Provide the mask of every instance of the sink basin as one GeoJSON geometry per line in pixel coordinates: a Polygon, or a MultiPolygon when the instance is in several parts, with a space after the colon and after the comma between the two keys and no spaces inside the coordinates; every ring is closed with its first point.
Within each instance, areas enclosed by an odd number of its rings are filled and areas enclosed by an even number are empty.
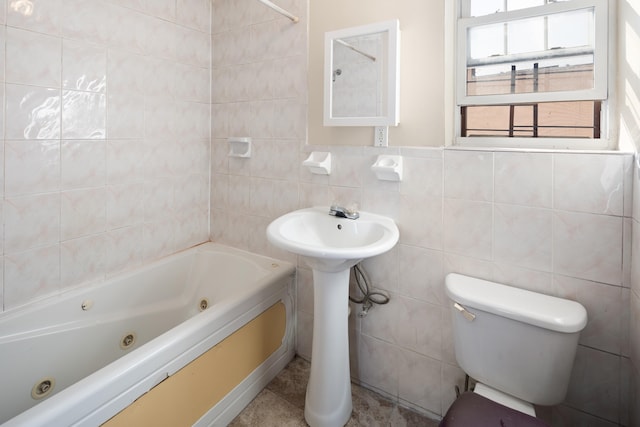
{"type": "Polygon", "coordinates": [[[286,214],[273,221],[267,228],[267,237],[272,244],[284,250],[311,258],[311,267],[335,267],[339,264],[348,264],[354,265],[363,259],[381,254],[389,250],[397,243],[399,236],[399,231],[393,220],[383,216],[365,212],[360,212],[360,217],[356,220],[341,218],[329,215],[327,207],[315,207],[299,210],[286,214]]]}
{"type": "Polygon", "coordinates": [[[305,419],[310,427],[342,427],[348,422],[352,409],[350,378],[348,324],[349,308],[348,304],[350,268],[365,258],[379,255],[393,248],[399,238],[398,228],[391,218],[361,211],[358,219],[347,219],[329,215],[329,207],[315,207],[295,211],[284,215],[273,221],[267,228],[267,238],[274,246],[302,256],[313,271],[314,293],[314,309],[312,355],[311,367],[305,400],[305,419]]]}

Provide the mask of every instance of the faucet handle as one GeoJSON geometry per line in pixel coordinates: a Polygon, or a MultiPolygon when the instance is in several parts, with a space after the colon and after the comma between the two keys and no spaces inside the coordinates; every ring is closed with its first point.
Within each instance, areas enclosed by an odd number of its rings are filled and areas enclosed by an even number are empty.
{"type": "Polygon", "coordinates": [[[358,207],[359,209],[358,203],[354,202],[353,202],[346,207],[346,212],[350,214],[354,214],[358,213],[358,207]]]}
{"type": "Polygon", "coordinates": [[[345,208],[336,204],[330,205],[329,213],[330,215],[343,218],[351,219],[355,219],[359,218],[359,212],[345,208]]]}

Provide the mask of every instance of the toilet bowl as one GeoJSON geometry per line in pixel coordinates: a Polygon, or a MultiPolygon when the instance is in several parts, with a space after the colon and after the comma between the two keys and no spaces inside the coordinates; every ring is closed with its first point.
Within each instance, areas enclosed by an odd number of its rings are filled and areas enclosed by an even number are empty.
{"type": "Polygon", "coordinates": [[[561,403],[566,395],[580,332],[586,326],[587,314],[583,306],[575,302],[458,274],[452,273],[446,277],[446,292],[451,301],[455,355],[459,366],[477,382],[474,392],[465,392],[453,403],[441,423],[441,427],[476,426],[543,426],[548,425],[535,417],[534,405],[555,405],[561,403]]]}

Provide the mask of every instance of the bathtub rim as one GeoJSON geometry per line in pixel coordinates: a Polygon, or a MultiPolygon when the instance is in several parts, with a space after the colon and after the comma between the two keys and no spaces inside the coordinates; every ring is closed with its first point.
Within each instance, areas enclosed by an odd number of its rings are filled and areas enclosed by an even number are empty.
{"type": "Polygon", "coordinates": [[[244,258],[250,258],[252,263],[259,259],[262,268],[269,270],[271,274],[265,280],[279,274],[278,278],[285,277],[291,268],[295,269],[295,265],[290,262],[255,253],[219,243],[207,241],[161,257],[150,260],[142,264],[108,275],[103,278],[90,280],[43,295],[38,296],[33,299],[0,312],[0,322],[9,321],[13,318],[38,311],[51,304],[54,300],[70,298],[82,295],[84,292],[99,290],[115,280],[126,280],[136,275],[168,263],[177,258],[189,256],[191,252],[204,252],[222,249],[226,253],[235,254],[244,258]],[[269,269],[267,265],[275,261],[279,265],[277,270],[269,269]]]}
{"type": "Polygon", "coordinates": [[[279,263],[278,272],[261,280],[257,288],[239,292],[227,300],[216,304],[216,310],[206,311],[190,318],[131,352],[126,354],[27,410],[6,421],[2,427],[23,426],[44,426],[64,420],[71,425],[98,425],[105,422],[145,393],[274,304],[281,300],[285,305],[287,322],[282,345],[275,353],[287,353],[287,345],[295,352],[295,285],[293,279],[296,269],[291,263],[211,242],[208,242],[168,256],[174,256],[198,249],[218,248],[279,263]],[[182,344],[179,348],[174,345],[178,339],[182,344]]]}

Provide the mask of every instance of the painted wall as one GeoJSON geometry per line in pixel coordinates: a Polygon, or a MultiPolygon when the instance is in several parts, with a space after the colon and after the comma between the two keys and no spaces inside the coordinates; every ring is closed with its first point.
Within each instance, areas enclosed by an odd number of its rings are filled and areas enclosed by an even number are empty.
{"type": "Polygon", "coordinates": [[[2,96],[2,159],[0,166],[3,228],[0,296],[5,310],[72,286],[96,280],[208,239],[208,195],[210,110],[210,5],[208,0],[106,1],[50,0],[19,1],[0,0],[0,92],[2,96]]]}
{"type": "Polygon", "coordinates": [[[633,168],[634,179],[632,235],[632,266],[631,275],[629,343],[630,353],[630,403],[630,425],[636,426],[640,424],[640,221],[640,175],[638,167],[638,152],[640,148],[640,59],[636,53],[640,50],[640,0],[623,0],[618,3],[618,90],[619,96],[618,101],[620,137],[620,146],[636,152],[636,161],[633,168]]]}
{"type": "MultiPolygon", "coordinates": [[[[628,341],[632,160],[630,154],[583,154],[453,150],[436,147],[390,147],[313,145],[313,118],[306,119],[307,101],[312,115],[312,95],[306,88],[306,41],[308,2],[304,0],[281,1],[282,5],[303,19],[296,25],[252,0],[218,0],[214,1],[213,52],[212,240],[296,262],[296,258],[269,245],[264,232],[269,222],[281,214],[301,207],[357,202],[362,209],[392,216],[400,227],[401,239],[395,250],[364,263],[375,287],[387,290],[392,296],[390,304],[374,308],[364,320],[352,315],[351,336],[352,376],[388,397],[437,417],[444,413],[454,398],[454,384],[462,384],[463,375],[454,360],[448,307],[442,282],[446,273],[454,271],[577,300],[588,308],[590,322],[582,335],[571,386],[565,404],[541,413],[556,426],[577,425],[613,426],[629,424],[628,378],[630,365],[628,341]],[[369,169],[379,153],[403,154],[406,173],[401,183],[378,181],[369,169]],[[312,150],[331,150],[334,162],[331,176],[312,175],[300,165],[312,150]],[[227,136],[252,136],[255,142],[252,159],[228,159],[227,136]],[[308,125],[310,145],[304,144],[308,125]]],[[[298,353],[308,358],[311,354],[313,307],[311,271],[300,262],[298,289],[298,353]]],[[[416,136],[417,145],[444,145],[442,120],[427,133],[416,136]]],[[[322,10],[339,21],[359,14],[350,12],[351,3],[322,10]]],[[[416,43],[402,55],[427,58],[431,51],[416,43]]],[[[432,118],[423,111],[414,111],[426,121],[432,118]]],[[[375,20],[384,20],[393,16],[381,14],[375,20]]]]}
{"type": "Polygon", "coordinates": [[[323,98],[324,32],[399,18],[401,31],[400,122],[399,127],[389,127],[389,144],[393,146],[442,146],[445,136],[445,129],[442,124],[445,119],[445,77],[444,13],[445,1],[408,0],[400,2],[391,2],[383,0],[357,1],[324,0],[309,2],[309,67],[308,72],[309,104],[308,131],[309,143],[313,145],[371,145],[373,141],[373,127],[343,128],[323,127],[323,98]]]}

